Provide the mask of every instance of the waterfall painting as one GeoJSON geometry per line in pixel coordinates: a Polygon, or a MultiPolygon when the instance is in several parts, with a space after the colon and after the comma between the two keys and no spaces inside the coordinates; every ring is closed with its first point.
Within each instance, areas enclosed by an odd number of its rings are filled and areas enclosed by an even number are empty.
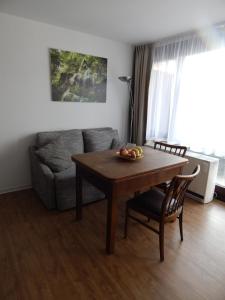
{"type": "Polygon", "coordinates": [[[49,49],[50,61],[51,90],[52,100],[62,102],[98,102],[102,103],[106,102],[107,73],[107,59],[100,57],[73,52],[54,49],[49,49]]]}

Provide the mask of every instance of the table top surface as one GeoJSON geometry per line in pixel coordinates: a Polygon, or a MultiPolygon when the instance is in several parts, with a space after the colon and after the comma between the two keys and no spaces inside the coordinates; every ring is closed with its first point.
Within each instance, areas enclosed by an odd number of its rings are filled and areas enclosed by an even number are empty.
{"type": "Polygon", "coordinates": [[[81,154],[74,155],[71,157],[73,161],[97,173],[107,179],[112,180],[117,180],[135,176],[147,173],[156,172],[162,170],[168,169],[174,167],[181,167],[188,163],[188,159],[177,156],[170,154],[157,150],[152,149],[149,147],[143,147],[144,153],[144,157],[138,160],[132,161],[125,160],[120,158],[116,152],[116,150],[108,150],[104,151],[92,152],[81,154]]]}

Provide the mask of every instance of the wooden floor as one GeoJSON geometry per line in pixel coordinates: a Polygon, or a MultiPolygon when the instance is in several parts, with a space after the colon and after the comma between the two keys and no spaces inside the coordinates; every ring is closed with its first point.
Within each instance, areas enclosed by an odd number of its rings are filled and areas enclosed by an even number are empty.
{"type": "Polygon", "coordinates": [[[184,243],[180,243],[178,222],[167,224],[165,235],[165,262],[159,263],[158,236],[140,225],[130,221],[128,240],[123,240],[123,229],[124,201],[121,202],[121,210],[117,235],[116,254],[112,256],[106,256],[104,250],[106,202],[102,201],[84,208],[84,219],[79,223],[74,221],[74,211],[62,212],[50,212],[45,209],[31,190],[0,196],[0,299],[36,299],[40,300],[51,299],[129,299],[152,300],[176,299],[195,300],[199,299],[216,300],[225,300],[225,202],[215,201],[207,205],[203,205],[188,199],[185,204],[184,225],[184,243]]]}

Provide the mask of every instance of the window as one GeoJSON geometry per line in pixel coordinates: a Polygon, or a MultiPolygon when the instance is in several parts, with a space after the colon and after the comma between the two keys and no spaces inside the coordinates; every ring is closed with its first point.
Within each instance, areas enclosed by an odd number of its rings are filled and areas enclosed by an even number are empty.
{"type": "Polygon", "coordinates": [[[225,82],[225,47],[222,43],[217,47],[209,48],[202,38],[197,38],[186,41],[182,40],[173,44],[156,46],[153,53],[153,63],[150,83],[147,128],[147,139],[164,139],[189,146],[190,150],[221,158],[220,164],[218,181],[225,186],[225,82]]]}

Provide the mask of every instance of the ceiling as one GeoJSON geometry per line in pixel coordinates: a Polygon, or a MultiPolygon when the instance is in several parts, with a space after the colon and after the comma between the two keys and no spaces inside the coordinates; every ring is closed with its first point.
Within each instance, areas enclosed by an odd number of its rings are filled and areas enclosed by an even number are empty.
{"type": "Polygon", "coordinates": [[[133,44],[137,44],[149,42],[179,33],[208,26],[214,23],[225,21],[225,0],[0,0],[0,11],[22,17],[58,26],[85,32],[104,37],[133,44]]]}

